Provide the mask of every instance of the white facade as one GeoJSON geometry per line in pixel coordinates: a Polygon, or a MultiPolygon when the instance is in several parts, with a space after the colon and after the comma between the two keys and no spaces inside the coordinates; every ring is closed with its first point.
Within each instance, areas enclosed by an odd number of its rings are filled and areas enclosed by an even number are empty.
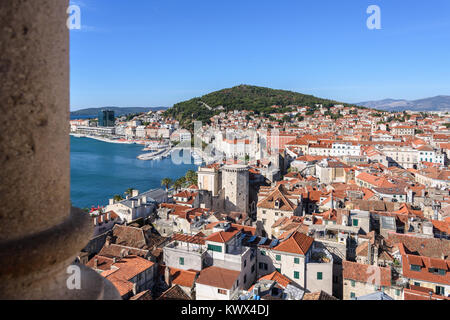
{"type": "Polygon", "coordinates": [[[361,149],[360,145],[353,144],[349,143],[333,143],[331,151],[331,156],[339,157],[346,156],[359,156],[361,153],[361,149]]]}
{"type": "Polygon", "coordinates": [[[444,165],[445,161],[445,154],[439,152],[439,153],[434,150],[430,150],[426,151],[416,151],[418,152],[418,156],[417,157],[420,163],[421,162],[429,162],[444,165]]]}
{"type": "Polygon", "coordinates": [[[139,138],[145,138],[146,136],[146,127],[144,126],[140,126],[136,127],[136,137],[139,138]]]}

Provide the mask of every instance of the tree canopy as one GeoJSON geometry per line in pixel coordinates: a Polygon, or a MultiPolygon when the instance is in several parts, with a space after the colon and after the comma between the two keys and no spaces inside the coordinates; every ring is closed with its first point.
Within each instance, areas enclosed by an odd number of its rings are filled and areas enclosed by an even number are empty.
{"type": "MultiPolygon", "coordinates": [[[[297,105],[315,107],[315,104],[321,104],[325,107],[330,107],[336,104],[343,104],[336,101],[320,98],[295,92],[247,85],[242,85],[210,93],[201,97],[194,98],[190,100],[178,103],[164,113],[169,116],[178,120],[184,127],[188,127],[194,121],[201,121],[204,123],[210,123],[210,118],[222,112],[227,112],[237,110],[245,110],[252,111],[256,114],[268,115],[274,113],[283,113],[292,110],[291,106],[297,105]],[[273,106],[278,106],[282,108],[273,108],[273,106]]],[[[351,105],[344,104],[346,107],[351,105]]]]}

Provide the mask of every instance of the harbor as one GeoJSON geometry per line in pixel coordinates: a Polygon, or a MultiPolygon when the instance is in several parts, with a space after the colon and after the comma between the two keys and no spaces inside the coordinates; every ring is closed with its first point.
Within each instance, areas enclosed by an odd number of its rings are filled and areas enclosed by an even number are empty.
{"type": "Polygon", "coordinates": [[[172,179],[176,179],[184,175],[189,170],[197,170],[196,165],[186,163],[174,164],[169,156],[156,161],[142,161],[136,158],[142,153],[143,146],[136,144],[126,144],[106,143],[97,139],[77,138],[71,135],[71,197],[74,205],[82,208],[108,204],[108,199],[113,195],[117,194],[122,195],[126,189],[131,187],[142,190],[147,190],[161,187],[161,179],[168,177],[172,179]]]}

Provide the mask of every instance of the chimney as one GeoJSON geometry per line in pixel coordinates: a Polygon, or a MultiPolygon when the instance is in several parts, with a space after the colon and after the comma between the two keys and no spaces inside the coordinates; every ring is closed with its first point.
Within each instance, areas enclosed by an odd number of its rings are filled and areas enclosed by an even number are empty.
{"type": "Polygon", "coordinates": [[[368,250],[367,257],[369,266],[370,265],[372,265],[372,253],[371,255],[372,247],[369,239],[368,244],[368,250]]]}
{"type": "Polygon", "coordinates": [[[109,199],[109,205],[113,205],[115,202],[115,200],[113,199],[109,199]]]}
{"type": "Polygon", "coordinates": [[[374,250],[374,265],[378,266],[378,250],[379,250],[377,245],[375,245],[374,250]]]}
{"type": "Polygon", "coordinates": [[[335,209],[334,199],[333,194],[333,190],[331,193],[331,209],[335,209]]]}
{"type": "Polygon", "coordinates": [[[414,204],[414,197],[415,193],[411,190],[408,190],[407,193],[407,202],[411,204],[414,204]]]}
{"type": "Polygon", "coordinates": [[[139,194],[139,190],[134,190],[133,188],[132,193],[132,197],[137,197],[139,194]]]}
{"type": "Polygon", "coordinates": [[[172,287],[172,275],[170,273],[170,268],[167,266],[165,269],[164,278],[165,282],[169,288],[172,287]]]}
{"type": "Polygon", "coordinates": [[[253,289],[252,292],[253,296],[256,297],[260,295],[260,288],[258,284],[256,284],[253,289]]]}

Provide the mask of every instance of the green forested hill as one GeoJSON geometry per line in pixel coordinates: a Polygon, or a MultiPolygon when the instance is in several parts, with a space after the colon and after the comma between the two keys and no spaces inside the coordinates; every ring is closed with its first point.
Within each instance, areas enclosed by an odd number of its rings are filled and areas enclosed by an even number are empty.
{"type": "Polygon", "coordinates": [[[278,105],[285,108],[290,105],[313,106],[316,104],[322,104],[325,106],[331,106],[340,102],[320,98],[295,92],[247,85],[241,85],[235,87],[218,91],[186,101],[175,104],[173,107],[166,111],[166,114],[175,118],[185,126],[196,120],[209,123],[209,119],[214,115],[224,111],[227,112],[233,110],[247,110],[252,111],[258,114],[267,114],[281,112],[286,112],[283,110],[270,108],[274,105],[278,105]],[[225,110],[218,109],[221,105],[225,110]]]}

